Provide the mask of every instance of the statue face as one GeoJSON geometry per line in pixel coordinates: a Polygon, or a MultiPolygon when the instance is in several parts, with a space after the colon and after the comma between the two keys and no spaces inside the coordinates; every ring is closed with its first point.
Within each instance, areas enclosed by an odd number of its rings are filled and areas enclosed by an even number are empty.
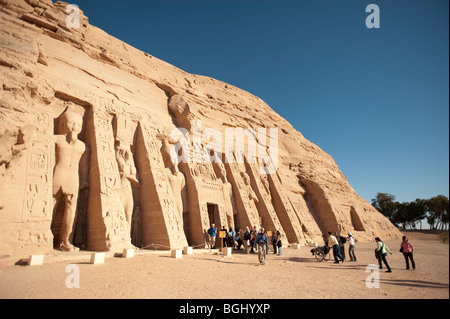
{"type": "Polygon", "coordinates": [[[118,148],[117,152],[120,157],[122,158],[126,161],[128,161],[130,158],[130,152],[126,149],[122,148],[118,148]]]}
{"type": "Polygon", "coordinates": [[[63,115],[62,121],[62,125],[66,133],[73,133],[78,134],[81,132],[82,126],[82,118],[79,114],[71,112],[68,112],[63,115]]]}
{"type": "Polygon", "coordinates": [[[249,185],[249,176],[245,173],[243,173],[242,176],[245,184],[248,185],[249,185]]]}

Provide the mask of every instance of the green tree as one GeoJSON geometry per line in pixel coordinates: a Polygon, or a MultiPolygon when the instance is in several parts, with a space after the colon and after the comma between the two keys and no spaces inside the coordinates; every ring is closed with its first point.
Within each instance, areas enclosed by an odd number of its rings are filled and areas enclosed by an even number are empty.
{"type": "Polygon", "coordinates": [[[372,206],[376,209],[386,217],[392,222],[395,223],[393,220],[395,211],[396,211],[395,196],[391,194],[387,193],[377,193],[376,197],[372,200],[372,206]]]}
{"type": "Polygon", "coordinates": [[[428,207],[426,206],[427,201],[422,199],[417,199],[412,202],[395,202],[395,196],[388,193],[378,193],[376,198],[372,199],[372,205],[385,216],[394,224],[403,226],[403,228],[411,227],[426,217],[428,207]]]}
{"type": "Polygon", "coordinates": [[[430,225],[432,229],[436,229],[440,228],[442,230],[448,228],[449,220],[449,200],[446,196],[442,195],[438,195],[427,200],[426,203],[428,213],[427,216],[427,220],[430,225]]]}
{"type": "Polygon", "coordinates": [[[420,199],[416,199],[416,201],[405,203],[403,203],[405,207],[404,209],[402,221],[405,229],[408,225],[411,226],[425,218],[427,210],[427,207],[425,203],[425,200],[420,199]]]}

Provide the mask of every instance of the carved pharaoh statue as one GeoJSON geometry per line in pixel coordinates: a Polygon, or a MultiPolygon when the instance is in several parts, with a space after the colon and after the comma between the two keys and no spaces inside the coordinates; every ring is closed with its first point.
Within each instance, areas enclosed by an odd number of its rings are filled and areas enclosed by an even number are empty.
{"type": "Polygon", "coordinates": [[[171,155],[171,151],[174,146],[169,142],[166,138],[163,142],[161,149],[165,166],[166,175],[167,177],[173,193],[179,214],[182,218],[183,210],[183,203],[186,202],[186,183],[184,174],[179,170],[177,165],[173,161],[171,155]]]}
{"type": "Polygon", "coordinates": [[[69,110],[66,110],[61,116],[60,120],[62,135],[54,135],[55,149],[55,164],[53,176],[54,218],[60,203],[64,203],[64,210],[62,218],[62,224],[58,247],[63,250],[72,251],[79,250],[72,243],[79,190],[88,188],[88,169],[89,161],[87,147],[84,142],[78,140],[78,135],[81,131],[82,127],[82,115],[69,110]]]}
{"type": "Polygon", "coordinates": [[[249,175],[245,172],[241,172],[241,175],[245,185],[247,186],[247,189],[248,199],[257,203],[259,202],[259,200],[256,194],[253,190],[250,183],[250,179],[249,175]]]}
{"type": "Polygon", "coordinates": [[[222,179],[223,185],[222,192],[223,190],[224,205],[224,209],[226,214],[227,220],[229,227],[235,228],[234,227],[234,216],[237,212],[236,208],[235,203],[232,184],[227,180],[226,174],[226,170],[223,164],[217,164],[219,168],[220,172],[220,178],[222,179]]]}
{"type": "Polygon", "coordinates": [[[121,183],[121,187],[119,192],[119,196],[123,206],[128,226],[128,233],[131,235],[132,220],[134,208],[134,203],[133,192],[132,187],[140,187],[137,177],[137,172],[136,168],[134,164],[133,156],[129,145],[125,146],[121,146],[120,142],[116,142],[116,158],[118,165],[121,183]]]}

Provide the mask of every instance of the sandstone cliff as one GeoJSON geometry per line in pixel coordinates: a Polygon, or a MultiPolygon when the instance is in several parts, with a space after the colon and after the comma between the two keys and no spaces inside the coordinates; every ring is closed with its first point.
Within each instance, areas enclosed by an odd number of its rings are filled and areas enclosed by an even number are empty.
{"type": "Polygon", "coordinates": [[[162,248],[206,245],[208,227],[213,221],[219,228],[263,226],[270,230],[279,229],[286,241],[293,243],[322,242],[322,234],[328,231],[346,233],[351,230],[360,241],[371,240],[376,236],[384,238],[398,238],[401,234],[390,222],[355,193],[331,157],[306,139],[259,98],[236,87],[208,77],[187,73],[146,53],[136,49],[89,24],[87,17],[80,11],[79,28],[67,26],[67,3],[47,0],[0,0],[0,194],[0,253],[6,254],[48,251],[62,246],[70,205],[76,213],[73,228],[68,231],[69,240],[76,246],[93,250],[112,250],[131,246],[146,247],[156,245],[162,248]],[[235,163],[240,154],[235,147],[227,154],[223,137],[221,152],[211,152],[211,129],[225,137],[226,129],[235,129],[235,134],[246,133],[251,140],[253,131],[266,159],[275,144],[278,168],[271,174],[261,173],[262,161],[245,154],[243,163],[235,163]],[[72,113],[78,114],[80,127],[72,140],[82,141],[79,166],[78,194],[55,187],[55,164],[70,151],[69,133],[72,113]],[[191,146],[188,151],[189,163],[172,164],[170,154],[177,142],[168,136],[176,127],[184,129],[191,146]],[[195,162],[196,150],[205,151],[198,156],[212,155],[225,161],[225,156],[236,159],[230,164],[195,162]],[[63,136],[69,141],[67,148],[58,149],[57,138],[63,136]],[[269,130],[274,128],[278,135],[275,142],[269,130]]]}

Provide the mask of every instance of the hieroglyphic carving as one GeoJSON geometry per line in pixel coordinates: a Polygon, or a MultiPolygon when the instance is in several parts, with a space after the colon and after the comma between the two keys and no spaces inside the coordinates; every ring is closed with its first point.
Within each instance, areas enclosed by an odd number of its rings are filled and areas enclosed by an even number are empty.
{"type": "MultiPolygon", "coordinates": [[[[276,174],[270,174],[266,176],[268,176],[269,182],[273,185],[272,189],[275,194],[279,199],[281,203],[280,207],[278,209],[284,210],[284,213],[287,217],[289,221],[291,230],[294,231],[289,234],[288,238],[290,242],[300,242],[305,236],[302,229],[298,216],[291,203],[289,199],[283,190],[282,186],[276,174]]],[[[287,230],[286,226],[285,228],[286,232],[287,230]]]]}
{"type": "MultiPolygon", "coordinates": [[[[200,211],[201,221],[202,225],[201,225],[203,230],[206,230],[210,228],[210,223],[208,215],[208,209],[207,204],[206,202],[202,202],[201,204],[200,202],[200,211]]],[[[206,242],[205,243],[206,245],[206,242]]]]}
{"type": "Polygon", "coordinates": [[[249,177],[245,170],[245,165],[232,162],[224,165],[229,171],[229,177],[235,191],[235,197],[237,209],[236,219],[240,221],[238,226],[242,228],[247,226],[251,227],[255,226],[259,227],[260,223],[259,215],[255,203],[258,199],[251,187],[249,177]]]}
{"type": "Polygon", "coordinates": [[[263,218],[263,226],[267,229],[268,227],[273,228],[280,231],[280,232],[284,237],[284,232],[280,221],[276,213],[272,203],[272,198],[270,190],[270,187],[267,175],[263,175],[259,173],[259,162],[255,159],[248,161],[246,157],[245,160],[249,168],[249,173],[252,177],[256,185],[256,191],[261,199],[257,204],[260,214],[263,218]]]}
{"type": "Polygon", "coordinates": [[[227,221],[229,227],[235,228],[234,216],[237,212],[233,187],[231,183],[228,180],[225,165],[219,162],[213,164],[217,168],[216,172],[218,176],[222,182],[221,189],[222,187],[222,194],[224,203],[223,208],[227,221]]]}
{"type": "Polygon", "coordinates": [[[128,235],[128,225],[126,221],[122,210],[112,208],[106,210],[106,213],[103,218],[103,221],[106,227],[106,233],[107,245],[112,248],[116,244],[121,245],[125,245],[129,244],[130,239],[130,235],[128,235]]]}
{"type": "Polygon", "coordinates": [[[43,137],[43,139],[31,141],[28,152],[24,200],[21,219],[23,222],[28,221],[51,221],[52,191],[51,183],[52,179],[51,154],[51,139],[43,137]]]}
{"type": "Polygon", "coordinates": [[[51,221],[52,203],[52,172],[53,174],[52,161],[53,145],[51,135],[53,128],[48,114],[41,112],[34,115],[36,131],[32,139],[29,143],[27,158],[26,175],[23,204],[21,218],[21,222],[32,221],[51,221]]]}
{"type": "Polygon", "coordinates": [[[116,245],[118,247],[131,247],[131,236],[128,223],[127,222],[123,206],[120,200],[118,193],[121,187],[121,182],[114,144],[114,139],[112,123],[112,115],[101,113],[97,110],[93,112],[93,122],[96,146],[97,146],[97,157],[99,169],[98,176],[100,184],[101,202],[100,204],[102,213],[101,220],[105,226],[106,232],[106,247],[110,248],[116,245]]]}
{"type": "Polygon", "coordinates": [[[128,224],[127,231],[131,235],[132,222],[134,209],[134,204],[135,200],[133,194],[133,188],[140,188],[132,148],[134,138],[135,124],[129,120],[120,115],[115,115],[114,120],[115,155],[119,171],[120,181],[120,188],[118,192],[125,214],[126,220],[128,224]]]}
{"type": "Polygon", "coordinates": [[[97,154],[100,172],[100,191],[109,196],[113,196],[120,187],[120,176],[119,176],[117,163],[115,159],[114,144],[114,140],[111,122],[112,118],[109,115],[94,113],[94,127],[96,127],[95,133],[97,149],[97,154]]]}
{"type": "Polygon", "coordinates": [[[244,205],[249,216],[251,221],[253,221],[253,225],[259,225],[259,215],[255,203],[259,201],[258,197],[252,188],[250,182],[250,178],[248,174],[244,171],[245,172],[240,172],[241,178],[239,182],[239,188],[243,193],[244,201],[244,205]]]}
{"type": "Polygon", "coordinates": [[[171,187],[174,198],[177,205],[177,209],[180,216],[181,216],[185,210],[185,206],[184,208],[183,205],[186,201],[186,182],[184,174],[178,169],[178,164],[173,162],[171,158],[172,148],[174,147],[167,138],[163,140],[161,150],[164,163],[165,167],[165,172],[168,180],[171,187]]]}
{"type": "Polygon", "coordinates": [[[155,201],[160,203],[161,210],[169,236],[169,240],[174,240],[180,243],[186,243],[183,226],[183,216],[179,212],[177,204],[167,176],[166,174],[161,152],[161,147],[158,140],[153,132],[141,123],[140,127],[142,132],[142,135],[147,152],[146,157],[148,158],[151,172],[155,184],[156,196],[155,201]]]}

